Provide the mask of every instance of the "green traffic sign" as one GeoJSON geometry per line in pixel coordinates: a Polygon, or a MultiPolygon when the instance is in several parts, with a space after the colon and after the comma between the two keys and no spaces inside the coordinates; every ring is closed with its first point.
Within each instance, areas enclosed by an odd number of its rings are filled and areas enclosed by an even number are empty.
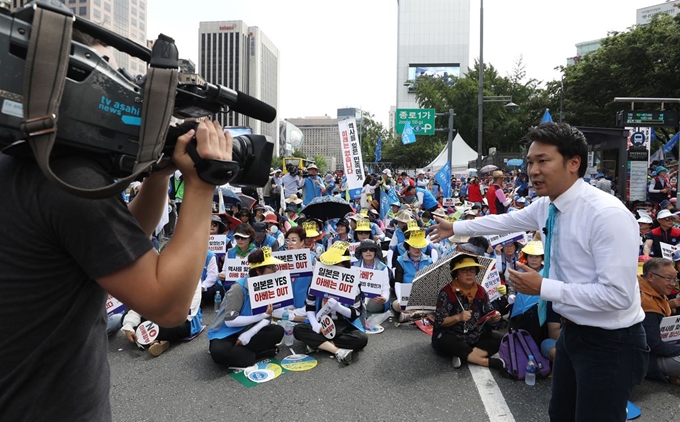
{"type": "Polygon", "coordinates": [[[435,135],[435,118],[436,114],[434,109],[397,109],[395,117],[395,128],[397,133],[399,134],[403,133],[404,127],[407,122],[409,121],[415,135],[435,135]]]}

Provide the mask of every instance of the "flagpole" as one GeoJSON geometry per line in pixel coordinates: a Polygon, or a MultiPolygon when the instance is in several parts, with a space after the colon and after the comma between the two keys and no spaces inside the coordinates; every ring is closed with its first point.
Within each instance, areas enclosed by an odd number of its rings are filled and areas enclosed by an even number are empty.
{"type": "Polygon", "coordinates": [[[483,55],[483,0],[480,0],[480,50],[478,76],[479,83],[478,90],[478,142],[477,149],[478,147],[477,168],[480,169],[482,165],[482,156],[483,134],[483,82],[484,78],[483,71],[484,66],[483,55]]]}

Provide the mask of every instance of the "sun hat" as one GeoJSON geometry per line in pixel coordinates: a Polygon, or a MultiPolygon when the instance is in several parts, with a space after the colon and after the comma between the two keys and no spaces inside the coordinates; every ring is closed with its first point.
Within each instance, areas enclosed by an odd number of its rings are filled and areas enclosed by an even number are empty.
{"type": "Polygon", "coordinates": [[[425,230],[420,229],[411,231],[409,238],[405,242],[411,247],[421,249],[426,247],[429,243],[425,236],[425,230]]]}
{"type": "Polygon", "coordinates": [[[211,223],[217,223],[221,226],[222,230],[226,230],[227,228],[225,224],[220,217],[216,215],[212,215],[211,219],[211,223]]]}
{"type": "Polygon", "coordinates": [[[242,233],[238,232],[235,232],[233,236],[236,237],[247,239],[251,237],[247,234],[242,233]]]}
{"type": "Polygon", "coordinates": [[[645,216],[642,216],[638,219],[637,220],[638,223],[645,224],[653,224],[653,222],[652,218],[647,215],[643,215],[645,216]]]}
{"type": "Polygon", "coordinates": [[[664,209],[660,211],[659,212],[656,217],[657,219],[658,220],[667,218],[672,217],[672,212],[671,214],[670,210],[664,209]]]}
{"type": "Polygon", "coordinates": [[[388,176],[389,177],[393,176],[392,175],[391,170],[389,169],[384,169],[382,172],[382,174],[384,174],[388,176]]]}
{"type": "Polygon", "coordinates": [[[263,215],[265,216],[264,221],[266,223],[280,224],[279,223],[277,217],[274,213],[270,212],[267,212],[263,215]]]}
{"type": "Polygon", "coordinates": [[[292,204],[288,204],[285,209],[285,212],[292,212],[297,213],[297,209],[296,205],[292,204]]]}
{"type": "Polygon", "coordinates": [[[391,206],[394,206],[401,207],[401,202],[397,201],[393,202],[389,205],[391,206]]]}
{"type": "Polygon", "coordinates": [[[453,273],[453,272],[463,268],[469,268],[471,267],[476,268],[477,273],[484,267],[478,263],[478,258],[470,254],[460,253],[451,259],[450,264],[450,272],[453,273]]]}
{"type": "Polygon", "coordinates": [[[355,232],[372,232],[370,225],[370,221],[366,219],[358,219],[360,220],[356,220],[356,227],[355,232]]]}
{"type": "Polygon", "coordinates": [[[412,220],[411,213],[407,210],[401,210],[397,215],[395,218],[396,221],[403,223],[407,223],[412,220]]]}
{"type": "Polygon", "coordinates": [[[407,224],[407,228],[405,232],[406,233],[421,229],[416,220],[410,220],[407,224]]]}
{"type": "Polygon", "coordinates": [[[268,227],[266,223],[264,222],[254,222],[252,225],[253,228],[256,234],[260,234],[266,232],[266,231],[268,227]]]}
{"type": "Polygon", "coordinates": [[[308,238],[314,238],[318,236],[319,236],[319,232],[317,230],[317,226],[316,222],[312,221],[305,221],[303,224],[303,228],[305,231],[307,239],[308,238]]]}
{"type": "Polygon", "coordinates": [[[264,257],[264,261],[257,263],[249,263],[250,269],[252,269],[272,265],[277,265],[282,264],[285,262],[273,257],[271,248],[267,246],[261,247],[264,257]]]}
{"type": "Polygon", "coordinates": [[[340,241],[334,243],[328,250],[320,255],[319,259],[323,265],[334,265],[343,262],[352,260],[349,254],[349,250],[350,242],[340,241]]]}
{"type": "Polygon", "coordinates": [[[356,222],[359,220],[360,220],[365,218],[359,214],[353,214],[348,216],[347,215],[347,220],[352,220],[356,222]]]}
{"type": "Polygon", "coordinates": [[[662,201],[659,204],[659,208],[662,209],[663,209],[670,205],[672,203],[667,199],[662,201]]]}
{"type": "Polygon", "coordinates": [[[361,259],[363,251],[370,250],[374,251],[376,254],[376,258],[382,259],[382,251],[379,243],[375,242],[375,240],[367,239],[362,241],[355,251],[355,256],[357,259],[361,259]]]}
{"type": "Polygon", "coordinates": [[[284,201],[287,203],[292,203],[299,204],[303,202],[301,198],[300,200],[296,194],[292,194],[289,198],[284,201]]]}
{"type": "Polygon", "coordinates": [[[433,216],[437,216],[443,218],[449,217],[448,216],[445,210],[441,208],[437,208],[432,214],[433,216]]]}
{"type": "Polygon", "coordinates": [[[540,255],[544,255],[544,249],[542,241],[536,240],[535,241],[531,241],[527,243],[527,244],[522,250],[525,254],[530,255],[538,256],[540,255]]]}
{"type": "Polygon", "coordinates": [[[318,167],[314,164],[309,164],[311,165],[307,166],[307,170],[314,169],[318,170],[318,167]]]}
{"type": "Polygon", "coordinates": [[[656,167],[655,171],[657,174],[663,171],[668,172],[668,170],[667,168],[662,166],[657,166],[659,167],[656,167]]]}

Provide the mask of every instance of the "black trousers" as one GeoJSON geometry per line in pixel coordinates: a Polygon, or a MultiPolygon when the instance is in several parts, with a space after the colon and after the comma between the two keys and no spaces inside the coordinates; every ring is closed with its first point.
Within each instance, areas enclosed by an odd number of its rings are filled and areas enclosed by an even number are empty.
{"type": "Polygon", "coordinates": [[[202,306],[207,306],[214,305],[214,300],[216,292],[219,290],[223,301],[225,297],[225,293],[222,287],[216,283],[205,291],[202,292],[202,296],[201,303],[202,306]]]}
{"type": "Polygon", "coordinates": [[[276,345],[282,340],[284,333],[283,327],[279,325],[268,325],[255,334],[246,346],[238,346],[235,344],[240,333],[221,339],[217,339],[211,340],[209,348],[212,358],[216,363],[230,367],[246,367],[254,365],[257,361],[263,358],[275,356],[277,352],[276,345]]]}
{"type": "Polygon", "coordinates": [[[164,327],[159,327],[159,333],[156,340],[162,341],[161,340],[174,342],[179,341],[191,335],[191,325],[190,321],[185,321],[184,323],[177,326],[168,328],[164,327]]]}
{"type": "MultiPolygon", "coordinates": [[[[368,342],[368,336],[344,319],[339,319],[334,321],[336,326],[336,334],[334,339],[330,340],[335,346],[339,348],[348,349],[356,351],[365,348],[368,342]]],[[[311,325],[302,323],[295,326],[293,332],[295,338],[303,342],[313,349],[318,349],[321,344],[329,340],[318,332],[314,332],[311,325]]]]}
{"type": "Polygon", "coordinates": [[[465,341],[450,333],[443,333],[439,341],[440,353],[449,356],[456,356],[460,358],[462,362],[466,362],[468,355],[472,352],[474,347],[478,348],[487,352],[491,356],[498,352],[503,334],[496,331],[484,331],[481,335],[478,341],[475,345],[471,346],[465,341]]]}

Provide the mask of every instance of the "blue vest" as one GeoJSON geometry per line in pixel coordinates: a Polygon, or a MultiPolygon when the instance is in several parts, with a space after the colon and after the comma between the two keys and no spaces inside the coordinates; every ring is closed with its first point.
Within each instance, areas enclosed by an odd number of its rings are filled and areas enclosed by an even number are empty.
{"type": "MultiPolygon", "coordinates": [[[[364,324],[362,320],[364,319],[364,315],[360,315],[352,321],[350,321],[342,315],[338,313],[338,317],[343,318],[359,330],[365,333],[366,331],[364,324]]],[[[323,298],[317,296],[316,303],[316,312],[318,313],[322,306],[323,298]]],[[[339,304],[343,307],[345,305],[339,304]]]]}
{"type": "Polygon", "coordinates": [[[432,194],[431,192],[425,189],[417,187],[416,190],[417,193],[422,193],[423,195],[423,199],[422,208],[426,210],[430,209],[439,205],[436,199],[432,194]]]}
{"type": "Polygon", "coordinates": [[[306,206],[316,197],[322,196],[322,192],[320,187],[314,183],[317,180],[323,184],[323,182],[318,176],[314,177],[310,176],[310,177],[305,178],[304,191],[303,205],[306,206]]]}
{"type": "MultiPolygon", "coordinates": [[[[248,326],[240,327],[228,327],[223,321],[219,328],[215,329],[214,326],[210,328],[207,335],[208,340],[219,339],[223,339],[243,331],[248,326]]],[[[253,316],[249,296],[246,285],[247,278],[243,277],[236,281],[242,289],[244,297],[243,303],[239,313],[240,316],[253,316]]],[[[220,309],[221,313],[224,310],[220,309]]]]}
{"type": "Polygon", "coordinates": [[[190,322],[190,336],[193,336],[199,333],[202,329],[203,328],[202,323],[202,311],[200,307],[199,307],[196,315],[190,322]]]}
{"type": "Polygon", "coordinates": [[[266,234],[264,240],[263,238],[262,245],[258,247],[261,247],[259,248],[266,246],[272,248],[276,241],[276,238],[268,234],[266,234]]]}
{"type": "MultiPolygon", "coordinates": [[[[404,273],[403,283],[407,284],[411,284],[417,271],[413,262],[410,258],[407,258],[407,254],[399,256],[397,260],[403,269],[404,273]]],[[[420,270],[432,264],[433,262],[429,256],[422,253],[418,270],[420,270]]]]}
{"type": "MultiPolygon", "coordinates": [[[[209,264],[211,259],[215,256],[213,252],[212,251],[208,251],[202,274],[202,278],[200,279],[204,280],[207,276],[207,268],[209,264]]],[[[218,280],[219,282],[219,277],[218,280]]]]}
{"type": "MultiPolygon", "coordinates": [[[[297,277],[293,279],[293,283],[294,305],[295,308],[301,308],[305,307],[305,303],[307,296],[308,290],[311,284],[312,276],[306,276],[304,277],[297,277]]],[[[313,257],[312,260],[313,263],[313,257]]]]}

